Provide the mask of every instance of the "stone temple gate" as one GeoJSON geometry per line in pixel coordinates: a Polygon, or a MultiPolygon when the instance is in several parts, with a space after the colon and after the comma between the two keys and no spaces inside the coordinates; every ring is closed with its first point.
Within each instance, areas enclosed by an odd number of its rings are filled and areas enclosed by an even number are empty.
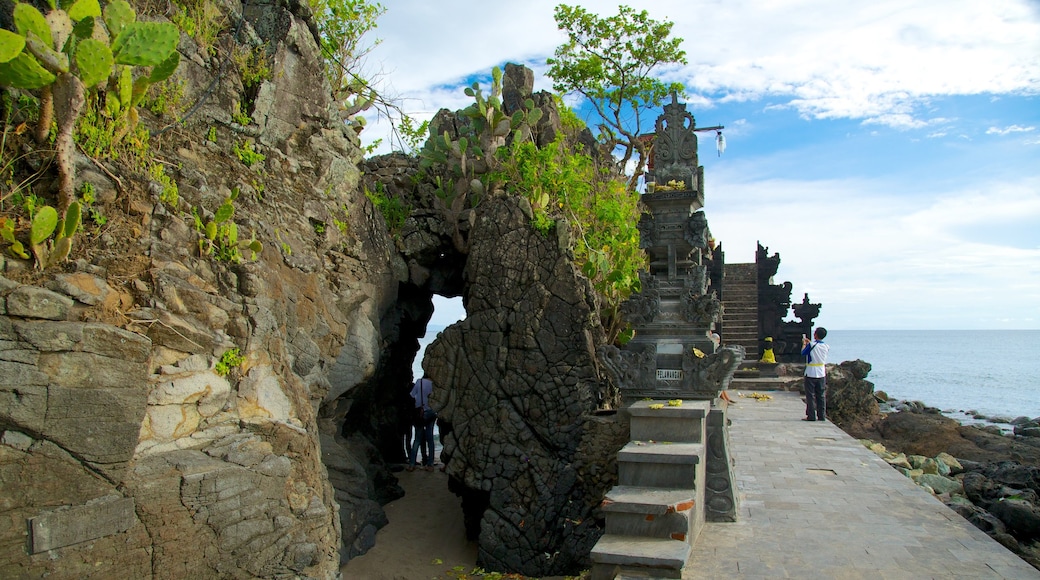
{"type": "Polygon", "coordinates": [[[722,305],[709,282],[709,264],[715,257],[704,211],[703,168],[698,165],[695,119],[674,97],[657,120],[653,145],[656,168],[647,176],[648,192],[641,197],[645,209],[639,224],[641,245],[649,255],[649,270],[641,275],[642,291],[627,302],[623,311],[635,330],[635,336],[625,347],[601,346],[600,355],[619,388],[631,422],[631,442],[618,453],[619,484],[608,493],[603,505],[606,516],[606,533],[592,551],[593,578],[613,578],[619,573],[650,574],[656,577],[679,578],[704,521],[735,521],[736,503],[728,447],[726,404],[719,397],[745,356],[742,346],[717,347],[719,338],[713,332],[721,318],[722,305]]]}

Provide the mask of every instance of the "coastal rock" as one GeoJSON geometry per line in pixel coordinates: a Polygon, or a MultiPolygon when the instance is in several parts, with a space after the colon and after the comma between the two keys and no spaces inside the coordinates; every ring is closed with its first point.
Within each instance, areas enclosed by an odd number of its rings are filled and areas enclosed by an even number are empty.
{"type": "Polygon", "coordinates": [[[950,493],[950,494],[963,492],[961,482],[936,474],[928,473],[924,473],[912,479],[919,485],[927,486],[933,490],[937,494],[950,493]]]}
{"type": "Polygon", "coordinates": [[[545,237],[530,228],[531,209],[525,200],[495,198],[480,204],[471,236],[465,277],[470,283],[467,299],[467,318],[445,329],[427,349],[425,368],[436,386],[431,401],[451,430],[443,438],[447,474],[461,487],[467,522],[480,521],[477,564],[488,569],[520,572],[529,576],[561,575],[585,567],[589,551],[602,534],[594,515],[598,501],[615,481],[601,467],[609,464],[625,441],[621,430],[602,429],[602,419],[594,416],[598,383],[595,352],[603,333],[590,323],[596,306],[589,287],[555,236],[545,237]],[[591,430],[603,431],[598,443],[592,445],[591,430]]]}
{"type": "Polygon", "coordinates": [[[1028,539],[1034,539],[1040,537],[1040,509],[1031,502],[1023,499],[1007,498],[990,504],[988,511],[1005,523],[1009,532],[1017,537],[1028,539]]]}
{"type": "Polygon", "coordinates": [[[827,418],[839,426],[847,425],[859,421],[866,421],[879,414],[879,407],[874,395],[874,385],[865,379],[871,368],[870,364],[861,360],[846,361],[834,366],[827,366],[827,418]]]}

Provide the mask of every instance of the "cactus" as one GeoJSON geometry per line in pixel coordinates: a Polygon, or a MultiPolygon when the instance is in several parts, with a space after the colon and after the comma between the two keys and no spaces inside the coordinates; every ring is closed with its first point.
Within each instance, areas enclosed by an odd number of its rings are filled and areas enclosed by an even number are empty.
{"type": "Polygon", "coordinates": [[[0,63],[6,63],[18,56],[22,52],[25,42],[25,37],[5,29],[0,29],[0,63]]]}
{"type": "Polygon", "coordinates": [[[502,70],[496,66],[492,71],[492,81],[490,93],[486,98],[479,84],[475,82],[463,91],[475,101],[462,111],[461,115],[469,119],[469,124],[459,124],[459,138],[454,140],[448,131],[429,139],[420,153],[420,167],[426,169],[436,166],[445,166],[450,174],[446,184],[439,181],[433,201],[449,223],[454,223],[453,243],[460,252],[466,253],[466,244],[461,234],[458,219],[468,203],[474,206],[487,191],[495,191],[495,186],[478,179],[478,173],[486,177],[496,167],[498,150],[505,146],[509,137],[515,142],[528,140],[532,137],[531,128],[541,117],[542,112],[534,106],[533,100],[524,101],[524,110],[516,111],[511,117],[505,114],[501,100],[502,84],[502,70]]]}
{"type": "Polygon", "coordinates": [[[84,87],[89,88],[94,86],[103,81],[107,80],[111,73],[114,60],[111,49],[103,43],[92,38],[81,39],[76,52],[76,61],[84,87]]]}
{"type": "MultiPolygon", "coordinates": [[[[66,259],[71,251],[73,242],[73,236],[80,226],[82,213],[81,205],[77,202],[73,202],[66,211],[64,218],[59,219],[56,208],[48,205],[39,209],[33,218],[30,231],[30,240],[31,248],[40,269],[44,269],[66,259]],[[53,240],[49,237],[57,232],[53,240]]],[[[17,253],[21,247],[15,239],[10,248],[17,253]]],[[[22,251],[21,257],[28,258],[22,251]]]]}
{"type": "Polygon", "coordinates": [[[25,253],[23,244],[15,237],[13,220],[5,217],[0,217],[0,236],[10,244],[8,248],[12,254],[23,259],[27,259],[30,257],[25,253]]]}
{"type": "Polygon", "coordinates": [[[0,85],[40,91],[41,111],[36,138],[42,142],[49,133],[53,108],[59,128],[55,144],[59,174],[59,209],[68,209],[73,198],[74,168],[72,164],[73,130],[85,102],[84,90],[103,84],[112,75],[118,88],[118,105],[113,112],[127,115],[132,125],[136,119],[133,107],[143,96],[150,83],[166,80],[180,64],[176,49],[180,32],[172,23],[136,22],[136,13],[126,0],[113,0],[102,10],[98,0],[75,0],[65,11],[51,2],[51,10],[45,15],[30,4],[17,2],[12,13],[16,32],[0,31],[0,85]],[[155,67],[134,83],[129,66],[155,67]]]}
{"type": "Polygon", "coordinates": [[[167,23],[145,22],[134,22],[126,25],[122,32],[118,34],[112,44],[112,50],[116,63],[141,66],[156,66],[165,61],[176,48],[179,37],[179,31],[174,25],[167,23]]]}

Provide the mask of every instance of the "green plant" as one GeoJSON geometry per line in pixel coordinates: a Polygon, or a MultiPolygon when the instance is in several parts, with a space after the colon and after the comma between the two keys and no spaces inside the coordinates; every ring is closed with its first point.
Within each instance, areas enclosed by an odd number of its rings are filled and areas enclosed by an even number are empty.
{"type": "Polygon", "coordinates": [[[528,141],[532,135],[531,128],[540,118],[542,113],[529,98],[521,109],[508,116],[504,112],[501,99],[502,85],[502,70],[495,66],[492,71],[491,92],[486,99],[478,82],[465,89],[465,94],[473,98],[475,102],[460,112],[470,122],[460,124],[458,138],[453,138],[448,131],[429,139],[420,153],[420,170],[439,168],[447,180],[438,179],[434,205],[444,215],[445,221],[453,225],[452,242],[458,251],[464,253],[469,251],[459,228],[459,217],[466,206],[475,207],[486,191],[493,191],[498,185],[484,182],[481,177],[494,174],[498,159],[497,153],[504,147],[508,136],[516,143],[528,141]]]}
{"type": "Polygon", "coordinates": [[[86,181],[80,188],[78,193],[84,210],[94,224],[99,227],[104,226],[107,222],[107,218],[100,209],[93,205],[96,199],[94,186],[90,183],[86,181]]]}
{"type": "Polygon", "coordinates": [[[247,126],[252,122],[252,118],[247,114],[243,111],[241,101],[235,104],[235,109],[232,113],[232,120],[236,123],[243,126],[247,126]]]}
{"type": "Polygon", "coordinates": [[[628,181],[628,188],[634,191],[636,182],[645,169],[648,153],[647,144],[639,138],[641,130],[640,113],[657,109],[665,97],[672,92],[682,94],[684,89],[681,83],[665,83],[650,76],[655,69],[672,64],[687,64],[685,52],[680,48],[682,38],[670,38],[673,22],[651,20],[646,10],[638,12],[627,6],[619,6],[618,15],[602,18],[582,8],[561,4],[556,7],[554,16],[559,28],[567,34],[569,40],[555,50],[554,57],[546,60],[549,67],[547,74],[554,82],[554,89],[562,94],[575,92],[585,97],[595,110],[601,121],[599,137],[611,152],[619,146],[622,153],[614,167],[618,175],[625,175],[631,157],[636,156],[636,166],[628,181]]]}
{"type": "Polygon", "coordinates": [[[640,214],[638,194],[628,190],[625,184],[610,172],[598,168],[590,156],[573,152],[565,134],[561,134],[556,141],[539,149],[533,142],[515,142],[500,152],[498,169],[492,179],[503,183],[507,192],[525,197],[531,204],[534,214],[532,227],[546,234],[554,226],[557,217],[567,218],[575,260],[603,298],[601,316],[610,341],[630,339],[620,315],[620,305],[640,288],[638,273],[645,265],[645,255],[639,247],[638,223],[640,214]]]}
{"type": "Polygon", "coordinates": [[[176,118],[180,116],[183,111],[183,100],[185,92],[185,81],[169,79],[164,82],[155,84],[150,88],[142,102],[145,107],[155,115],[160,117],[164,115],[176,118]]]}
{"type": "Polygon", "coordinates": [[[365,195],[370,200],[383,216],[387,224],[389,230],[396,235],[402,228],[406,219],[410,213],[411,209],[407,204],[395,197],[387,195],[382,183],[376,182],[374,191],[365,187],[365,195]]]}
{"type": "Polygon", "coordinates": [[[241,162],[245,164],[247,167],[251,167],[255,164],[264,161],[266,156],[256,151],[251,141],[245,141],[241,146],[237,145],[233,145],[233,151],[241,162]]]}
{"type": "Polygon", "coordinates": [[[344,220],[342,221],[336,218],[333,218],[333,222],[341,234],[341,235],[346,236],[349,234],[350,228],[349,221],[350,215],[348,207],[344,204],[341,207],[344,214],[344,220]]]}
{"type": "Polygon", "coordinates": [[[78,202],[74,202],[69,205],[64,217],[59,219],[57,211],[54,207],[47,205],[40,208],[32,219],[30,233],[30,246],[38,266],[41,270],[65,260],[71,251],[73,236],[79,227],[81,218],[81,207],[78,202]]]}
{"type": "Polygon", "coordinates": [[[165,166],[160,163],[153,163],[149,168],[149,175],[161,186],[161,190],[159,198],[163,203],[176,207],[179,202],[179,190],[177,184],[170,176],[166,174],[165,166]]]}
{"type": "Polygon", "coordinates": [[[208,0],[174,0],[175,9],[169,14],[170,20],[189,36],[193,38],[198,46],[210,55],[216,54],[216,39],[219,33],[227,25],[227,15],[214,4],[208,0]]]}
{"type": "Polygon", "coordinates": [[[86,92],[109,80],[117,90],[108,97],[121,101],[114,109],[124,112],[131,117],[131,124],[136,124],[136,106],[150,84],[164,80],[174,72],[179,64],[179,53],[175,52],[179,34],[176,27],[168,23],[137,21],[135,12],[126,0],[111,0],[103,10],[97,0],[77,0],[63,10],[50,0],[50,12],[45,16],[29,3],[16,3],[12,14],[16,31],[0,30],[0,85],[40,92],[41,110],[36,136],[42,143],[49,136],[52,117],[58,122],[55,142],[59,181],[59,208],[65,211],[73,198],[74,168],[73,161],[74,129],[86,101],[86,92]],[[150,72],[134,79],[130,69],[135,66],[152,67],[150,72]]]}
{"type": "Polygon", "coordinates": [[[247,90],[258,85],[264,81],[270,78],[271,72],[266,51],[263,47],[252,49],[237,43],[232,50],[231,60],[237,65],[243,85],[247,90]]]}
{"type": "Polygon", "coordinates": [[[307,0],[318,26],[322,52],[326,65],[325,69],[331,86],[338,99],[342,100],[353,95],[359,95],[367,91],[366,83],[360,78],[360,61],[379,41],[367,47],[362,45],[363,37],[377,26],[376,22],[386,9],[377,2],[366,0],[307,0]]]}
{"type": "Polygon", "coordinates": [[[200,255],[207,256],[213,256],[216,260],[231,263],[239,263],[242,259],[242,250],[249,250],[251,254],[250,260],[255,260],[257,256],[263,249],[262,243],[253,236],[247,241],[239,241],[237,224],[232,220],[235,211],[234,202],[240,193],[237,187],[218,209],[214,213],[214,217],[205,223],[199,213],[197,208],[193,208],[193,214],[196,231],[201,234],[198,243],[200,255]]]}
{"type": "Polygon", "coordinates": [[[220,359],[216,362],[214,370],[219,376],[226,377],[232,370],[241,366],[246,359],[241,354],[239,348],[232,348],[227,350],[222,354],[220,359]]]}
{"type": "Polygon", "coordinates": [[[11,202],[16,205],[21,206],[25,213],[29,216],[30,220],[35,216],[37,207],[40,207],[44,205],[43,199],[31,191],[26,195],[17,190],[10,195],[11,202]]]}
{"type": "Polygon", "coordinates": [[[217,143],[217,131],[215,126],[212,126],[208,129],[206,138],[209,142],[213,143],[217,143]]]}
{"type": "Polygon", "coordinates": [[[7,217],[0,216],[0,237],[9,243],[8,250],[15,256],[24,259],[29,259],[29,255],[25,251],[24,245],[15,237],[15,221],[7,217]]]}
{"type": "Polygon", "coordinates": [[[312,227],[315,233],[319,236],[325,234],[326,225],[324,222],[316,221],[312,221],[312,227]]]}
{"type": "Polygon", "coordinates": [[[405,153],[411,154],[415,154],[419,152],[429,135],[429,121],[427,120],[417,124],[414,118],[407,115],[402,114],[399,123],[395,128],[397,139],[405,153]]]}
{"type": "Polygon", "coordinates": [[[292,248],[290,244],[283,239],[280,230],[276,229],[275,234],[276,238],[280,245],[282,252],[285,256],[292,256],[292,248]]]}

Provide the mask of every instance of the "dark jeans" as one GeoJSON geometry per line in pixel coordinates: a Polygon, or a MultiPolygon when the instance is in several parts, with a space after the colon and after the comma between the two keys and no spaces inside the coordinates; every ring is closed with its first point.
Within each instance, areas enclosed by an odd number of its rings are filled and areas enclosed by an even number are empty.
{"type": "Polygon", "coordinates": [[[435,419],[429,421],[424,423],[417,423],[415,427],[416,433],[409,454],[409,465],[413,467],[416,463],[416,457],[419,451],[422,446],[424,462],[426,466],[432,466],[434,463],[434,431],[435,419]]]}
{"type": "Polygon", "coordinates": [[[809,420],[817,420],[822,421],[826,419],[826,377],[805,377],[804,384],[806,407],[806,418],[809,420]]]}

